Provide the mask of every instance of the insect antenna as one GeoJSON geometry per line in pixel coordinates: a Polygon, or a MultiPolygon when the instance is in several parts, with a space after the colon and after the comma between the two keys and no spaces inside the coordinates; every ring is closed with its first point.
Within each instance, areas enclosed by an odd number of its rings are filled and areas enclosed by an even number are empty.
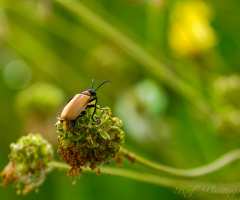
{"type": "Polygon", "coordinates": [[[94,83],[94,79],[92,79],[92,85],[91,89],[93,89],[94,83]]]}
{"type": "Polygon", "coordinates": [[[97,91],[103,84],[107,82],[109,82],[113,83],[109,80],[107,80],[103,82],[97,87],[98,88],[94,91],[97,91]]]}

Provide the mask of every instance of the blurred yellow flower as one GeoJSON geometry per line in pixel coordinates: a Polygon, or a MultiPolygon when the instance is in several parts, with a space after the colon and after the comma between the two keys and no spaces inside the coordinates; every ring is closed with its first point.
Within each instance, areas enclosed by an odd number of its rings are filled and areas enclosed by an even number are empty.
{"type": "Polygon", "coordinates": [[[217,41],[216,35],[213,29],[210,24],[211,15],[211,11],[210,7],[202,1],[196,0],[191,1],[187,0],[187,1],[178,2],[175,6],[171,12],[170,17],[170,27],[168,31],[168,35],[169,43],[170,47],[177,53],[181,55],[195,55],[207,50],[216,45],[217,41]]]}

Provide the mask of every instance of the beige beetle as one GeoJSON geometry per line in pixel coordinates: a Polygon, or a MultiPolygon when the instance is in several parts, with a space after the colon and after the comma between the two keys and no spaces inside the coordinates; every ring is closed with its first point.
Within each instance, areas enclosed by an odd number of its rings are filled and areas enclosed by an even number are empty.
{"type": "Polygon", "coordinates": [[[91,118],[94,122],[98,122],[97,121],[93,119],[93,117],[95,113],[97,108],[100,109],[95,105],[97,105],[97,101],[98,99],[96,93],[97,89],[107,82],[109,82],[113,83],[109,80],[107,80],[103,82],[98,86],[96,90],[93,89],[94,84],[94,80],[92,80],[92,88],[90,89],[88,89],[80,94],[76,94],[74,97],[69,100],[67,104],[63,109],[60,114],[60,120],[63,124],[64,125],[63,128],[66,132],[69,120],[74,122],[74,126],[77,119],[87,113],[83,110],[86,108],[89,108],[94,107],[94,111],[91,118]],[[95,101],[95,104],[88,105],[88,104],[93,101],[95,101]],[[93,97],[92,99],[90,98],[93,97]]]}

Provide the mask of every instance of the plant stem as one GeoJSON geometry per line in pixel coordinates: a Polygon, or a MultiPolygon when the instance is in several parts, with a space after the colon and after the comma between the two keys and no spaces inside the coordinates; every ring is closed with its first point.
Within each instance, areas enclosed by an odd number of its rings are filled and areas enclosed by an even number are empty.
{"type": "Polygon", "coordinates": [[[211,113],[210,107],[207,103],[203,96],[194,88],[189,84],[180,79],[175,73],[153,56],[150,54],[142,47],[126,36],[117,29],[83,5],[80,1],[70,0],[54,0],[69,10],[77,16],[79,21],[83,22],[97,32],[103,35],[109,39],[132,58],[144,66],[148,70],[158,77],[161,81],[170,87],[178,93],[187,99],[195,106],[204,114],[207,115],[211,113]]]}
{"type": "MultiPolygon", "coordinates": [[[[130,170],[115,168],[111,168],[101,167],[101,173],[114,175],[132,179],[135,180],[153,184],[167,187],[174,188],[182,186],[189,189],[195,189],[195,191],[201,191],[202,193],[203,188],[214,186],[216,190],[217,189],[222,189],[227,187],[232,189],[233,188],[238,188],[240,187],[240,183],[228,184],[221,184],[205,182],[201,182],[189,180],[176,179],[157,175],[153,174],[145,173],[141,172],[137,172],[130,170]]],[[[56,169],[63,170],[67,170],[71,168],[66,164],[61,162],[57,162],[55,161],[51,163],[54,168],[56,169]]],[[[84,168],[83,172],[91,173],[95,173],[97,172],[91,170],[88,168],[84,168]]]]}
{"type": "Polygon", "coordinates": [[[240,159],[240,149],[237,149],[227,153],[223,155],[214,161],[200,167],[189,169],[180,169],[171,167],[153,162],[146,159],[138,155],[130,153],[128,150],[121,148],[119,152],[130,160],[130,161],[135,162],[139,164],[148,168],[167,173],[172,175],[184,177],[196,177],[205,175],[216,171],[222,168],[232,162],[238,159],[240,159]]]}

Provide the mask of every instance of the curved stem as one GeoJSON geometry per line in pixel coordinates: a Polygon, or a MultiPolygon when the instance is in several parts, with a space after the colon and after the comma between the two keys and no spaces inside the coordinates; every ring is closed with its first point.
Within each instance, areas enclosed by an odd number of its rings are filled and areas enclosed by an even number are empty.
{"type": "Polygon", "coordinates": [[[202,166],[196,168],[188,169],[179,169],[156,163],[155,163],[135,154],[130,153],[128,150],[122,148],[121,150],[120,148],[120,153],[126,157],[132,162],[135,162],[148,168],[167,173],[172,175],[186,177],[193,177],[202,176],[211,173],[220,169],[232,162],[238,159],[240,159],[240,149],[237,149],[227,153],[223,155],[219,158],[214,161],[202,166]]]}
{"type": "MultiPolygon", "coordinates": [[[[231,189],[240,187],[240,183],[228,184],[220,184],[216,183],[204,182],[188,180],[176,179],[162,176],[148,173],[137,172],[130,170],[115,168],[111,168],[101,167],[101,173],[114,175],[132,179],[135,180],[153,184],[177,189],[177,187],[183,187],[186,189],[194,189],[194,191],[200,191],[202,192],[204,188],[210,187],[214,186],[214,189],[222,189],[227,187],[227,188],[231,189]]],[[[67,164],[60,162],[53,161],[52,165],[55,169],[66,170],[70,169],[70,168],[67,164]]],[[[88,168],[84,168],[83,173],[95,173],[97,172],[91,170],[88,168]]]]}

